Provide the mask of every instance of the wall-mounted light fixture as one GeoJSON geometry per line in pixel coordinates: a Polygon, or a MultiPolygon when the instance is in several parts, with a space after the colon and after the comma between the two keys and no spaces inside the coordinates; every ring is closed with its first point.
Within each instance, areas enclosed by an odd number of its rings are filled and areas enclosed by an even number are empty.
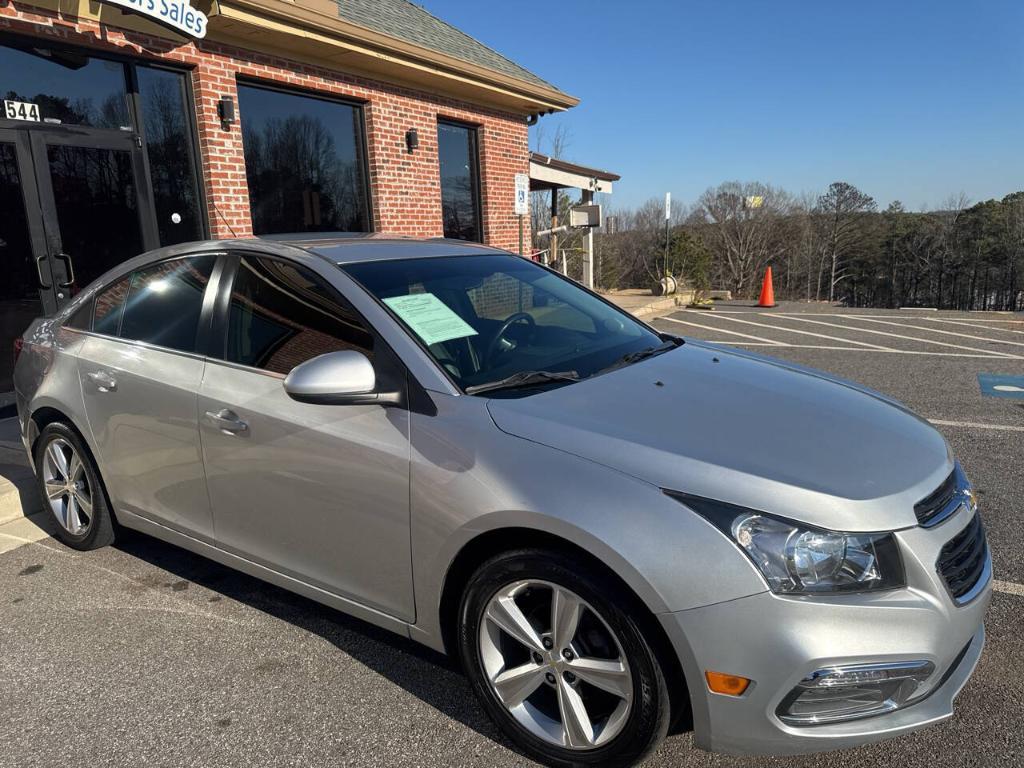
{"type": "Polygon", "coordinates": [[[407,149],[410,154],[419,146],[418,130],[414,128],[407,130],[405,137],[407,149]]]}
{"type": "Polygon", "coordinates": [[[217,103],[217,112],[221,122],[222,129],[226,131],[229,130],[235,119],[235,106],[232,97],[228,96],[222,96],[217,103]]]}

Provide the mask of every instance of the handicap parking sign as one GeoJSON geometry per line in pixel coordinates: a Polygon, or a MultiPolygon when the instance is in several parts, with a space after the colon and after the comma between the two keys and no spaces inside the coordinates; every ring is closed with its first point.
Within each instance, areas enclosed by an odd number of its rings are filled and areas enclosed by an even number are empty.
{"type": "Polygon", "coordinates": [[[520,173],[515,175],[515,215],[527,215],[529,212],[528,196],[529,192],[529,175],[520,173]]]}

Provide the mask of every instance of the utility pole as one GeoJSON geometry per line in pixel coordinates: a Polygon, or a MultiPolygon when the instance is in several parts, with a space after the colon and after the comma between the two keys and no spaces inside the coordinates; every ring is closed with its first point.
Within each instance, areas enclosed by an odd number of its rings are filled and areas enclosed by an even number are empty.
{"type": "Polygon", "coordinates": [[[666,292],[668,287],[667,279],[668,275],[669,253],[671,196],[671,192],[666,192],[665,197],[665,240],[663,273],[662,278],[666,280],[666,292]]]}

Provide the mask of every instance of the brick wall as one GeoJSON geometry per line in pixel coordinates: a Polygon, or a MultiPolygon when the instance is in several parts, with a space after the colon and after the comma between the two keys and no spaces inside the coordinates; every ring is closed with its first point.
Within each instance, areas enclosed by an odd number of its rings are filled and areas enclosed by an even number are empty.
{"type": "MultiPolygon", "coordinates": [[[[215,106],[220,96],[231,96],[237,105],[236,78],[242,76],[364,101],[374,227],[377,231],[417,236],[442,235],[439,171],[437,152],[437,119],[443,117],[479,126],[482,213],[484,242],[515,251],[518,246],[518,219],[513,213],[515,173],[528,173],[527,128],[524,117],[378,81],[207,41],[176,45],[170,41],[39,9],[13,0],[0,5],[0,29],[148,59],[159,59],[187,66],[191,71],[210,230],[214,237],[251,236],[252,229],[245,175],[241,125],[244,113],[228,131],[222,130],[215,106]],[[405,132],[412,127],[419,131],[419,148],[411,155],[405,149],[405,132]]],[[[529,243],[529,220],[526,216],[525,240],[529,243]]]]}

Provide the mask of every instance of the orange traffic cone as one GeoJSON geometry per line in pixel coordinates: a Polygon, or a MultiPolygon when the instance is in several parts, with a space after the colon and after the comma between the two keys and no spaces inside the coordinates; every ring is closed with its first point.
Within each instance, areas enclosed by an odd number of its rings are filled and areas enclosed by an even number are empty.
{"type": "Polygon", "coordinates": [[[769,308],[777,306],[774,299],[774,294],[772,276],[772,270],[769,265],[766,270],[762,285],[760,296],[757,306],[769,308]]]}

